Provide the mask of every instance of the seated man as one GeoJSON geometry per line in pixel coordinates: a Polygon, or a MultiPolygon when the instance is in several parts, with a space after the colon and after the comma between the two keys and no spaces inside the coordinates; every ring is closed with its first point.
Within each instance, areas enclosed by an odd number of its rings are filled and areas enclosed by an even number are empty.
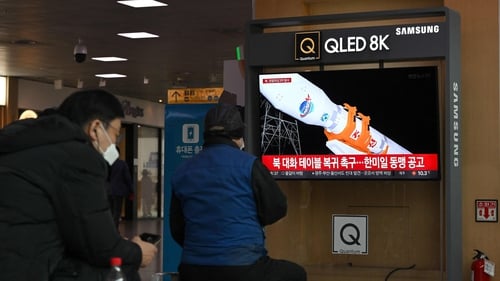
{"type": "Polygon", "coordinates": [[[142,240],[137,236],[129,240],[122,238],[117,232],[109,207],[106,188],[108,168],[118,157],[115,145],[124,115],[120,102],[111,94],[101,90],[91,90],[73,93],[55,110],[47,111],[37,119],[26,119],[13,122],[0,131],[0,280],[24,281],[73,280],[95,281],[104,279],[110,268],[110,257],[122,257],[122,266],[128,281],[139,281],[138,268],[151,262],[157,251],[155,246],[142,240]]]}
{"type": "Polygon", "coordinates": [[[289,261],[270,258],[265,247],[265,238],[263,227],[273,223],[286,215],[287,207],[286,198],[268,171],[255,156],[242,151],[244,144],[243,136],[244,126],[238,107],[221,103],[212,109],[206,114],[203,150],[193,158],[183,161],[173,174],[171,182],[172,188],[172,197],[170,215],[170,224],[172,236],[182,247],[182,258],[178,269],[181,281],[209,281],[220,280],[243,281],[303,281],[307,279],[305,270],[300,266],[289,261]]]}

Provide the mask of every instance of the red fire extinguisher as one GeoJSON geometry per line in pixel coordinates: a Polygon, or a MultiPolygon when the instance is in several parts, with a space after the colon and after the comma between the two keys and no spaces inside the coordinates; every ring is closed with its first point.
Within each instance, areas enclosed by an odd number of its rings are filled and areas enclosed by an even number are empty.
{"type": "Polygon", "coordinates": [[[476,253],[474,257],[473,258],[473,262],[471,266],[472,273],[471,280],[474,281],[488,281],[490,280],[490,276],[487,271],[489,271],[487,267],[485,271],[485,266],[488,266],[488,258],[484,253],[477,249],[473,249],[476,253]]]}

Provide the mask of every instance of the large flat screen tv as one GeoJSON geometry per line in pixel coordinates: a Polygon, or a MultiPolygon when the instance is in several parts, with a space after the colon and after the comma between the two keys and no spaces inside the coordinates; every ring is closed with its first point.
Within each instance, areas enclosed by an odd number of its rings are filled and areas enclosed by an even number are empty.
{"type": "Polygon", "coordinates": [[[415,67],[320,71],[293,73],[271,73],[259,75],[262,161],[276,179],[440,179],[440,123],[438,69],[434,66],[415,67]]]}

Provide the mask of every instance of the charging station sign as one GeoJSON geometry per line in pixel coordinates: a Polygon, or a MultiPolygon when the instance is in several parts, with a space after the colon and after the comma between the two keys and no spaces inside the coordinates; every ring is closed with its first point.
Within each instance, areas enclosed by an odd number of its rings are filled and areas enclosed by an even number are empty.
{"type": "Polygon", "coordinates": [[[332,254],[368,255],[368,238],[367,234],[368,230],[368,216],[364,215],[333,215],[332,216],[332,231],[333,235],[332,248],[332,254]]]}

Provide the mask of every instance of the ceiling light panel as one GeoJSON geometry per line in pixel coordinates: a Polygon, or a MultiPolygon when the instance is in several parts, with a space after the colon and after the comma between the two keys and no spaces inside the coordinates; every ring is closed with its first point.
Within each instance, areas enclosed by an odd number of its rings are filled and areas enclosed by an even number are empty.
{"type": "Polygon", "coordinates": [[[126,1],[117,1],[118,3],[129,6],[134,8],[138,8],[155,7],[167,6],[168,4],[157,1],[151,0],[128,0],[126,1]]]}
{"type": "Polygon", "coordinates": [[[160,37],[157,35],[146,32],[132,32],[128,33],[118,33],[119,36],[121,36],[133,39],[153,38],[160,37]]]}
{"type": "Polygon", "coordinates": [[[98,74],[94,75],[97,77],[104,78],[122,78],[127,77],[126,75],[115,73],[109,73],[107,74],[98,74]]]}
{"type": "Polygon", "coordinates": [[[105,62],[109,62],[122,61],[126,61],[129,59],[118,57],[93,57],[92,60],[95,60],[105,62]]]}

